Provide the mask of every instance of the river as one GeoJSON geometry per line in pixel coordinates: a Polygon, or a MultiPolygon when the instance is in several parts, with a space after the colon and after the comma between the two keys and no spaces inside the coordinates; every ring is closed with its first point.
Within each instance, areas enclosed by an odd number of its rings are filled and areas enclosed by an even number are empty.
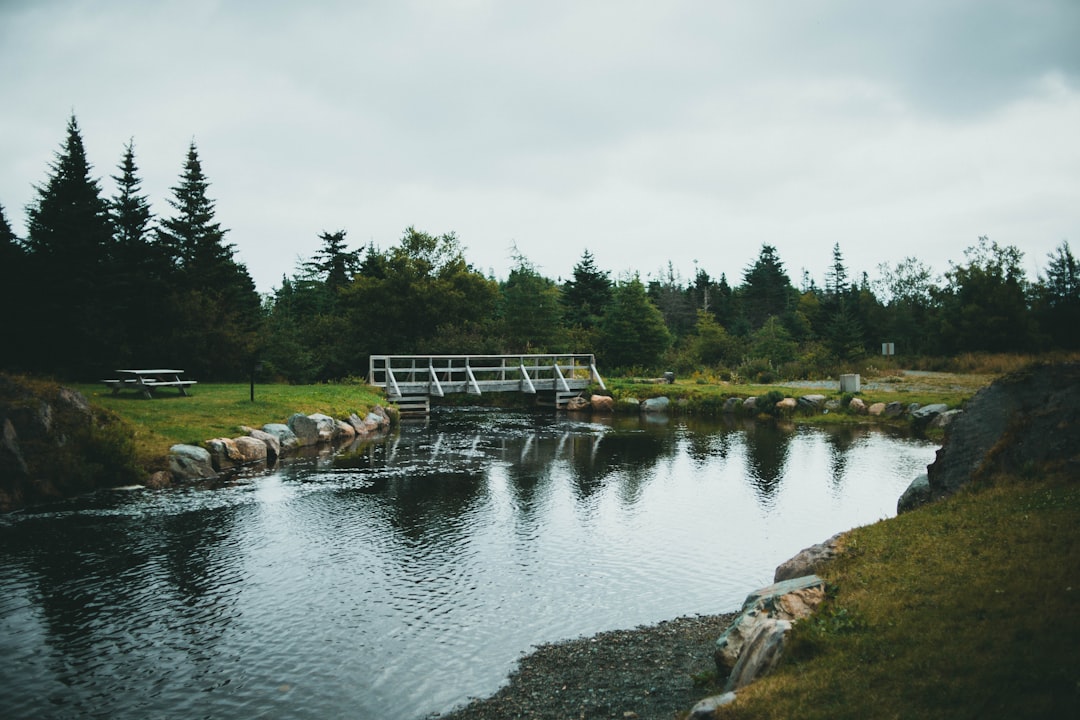
{"type": "Polygon", "coordinates": [[[521,654],[537,644],[688,615],[734,611],[749,591],[771,582],[774,567],[797,551],[843,530],[893,515],[899,494],[933,459],[936,445],[873,428],[812,429],[651,418],[589,422],[564,415],[458,408],[437,410],[428,422],[404,424],[399,433],[348,454],[324,454],[290,460],[273,471],[248,474],[223,486],[108,491],[0,517],[0,716],[7,718],[389,718],[421,718],[496,691],[521,654]]]}

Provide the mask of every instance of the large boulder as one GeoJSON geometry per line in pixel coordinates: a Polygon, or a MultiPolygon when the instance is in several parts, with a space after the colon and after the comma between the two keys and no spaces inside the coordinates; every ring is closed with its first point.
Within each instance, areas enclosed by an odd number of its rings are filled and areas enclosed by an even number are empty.
{"type": "Polygon", "coordinates": [[[717,641],[714,656],[718,672],[722,676],[731,677],[738,663],[744,647],[755,635],[759,626],[769,620],[784,620],[792,622],[809,616],[825,598],[824,583],[816,574],[782,581],[758,590],[748,596],[739,615],[717,641]]]}
{"type": "Polygon", "coordinates": [[[886,403],[882,402],[878,402],[870,405],[867,409],[869,416],[880,416],[884,414],[886,407],[886,403]]]}
{"type": "Polygon", "coordinates": [[[670,406],[670,399],[664,396],[645,399],[640,405],[640,411],[644,413],[666,413],[670,406]]]}
{"type": "Polygon", "coordinates": [[[566,408],[567,411],[576,412],[581,412],[590,409],[590,404],[588,400],[581,396],[576,396],[567,401],[566,408]]]}
{"type": "Polygon", "coordinates": [[[169,466],[173,479],[178,481],[207,479],[217,477],[213,466],[210,453],[204,448],[192,445],[178,444],[171,447],[169,451],[169,466]]]}
{"type": "Polygon", "coordinates": [[[288,418],[288,426],[298,439],[300,446],[305,447],[331,442],[337,429],[336,423],[333,418],[319,413],[308,415],[297,413],[288,418]]]}
{"type": "Polygon", "coordinates": [[[591,396],[590,402],[593,413],[606,414],[611,414],[614,409],[614,399],[609,396],[595,394],[591,396]]]}
{"type": "Polygon", "coordinates": [[[742,401],[739,397],[732,396],[726,400],[723,406],[723,414],[735,414],[742,405],[742,401]]]}
{"type": "Polygon", "coordinates": [[[775,407],[782,412],[787,413],[791,413],[796,409],[797,405],[796,399],[790,397],[786,397],[781,400],[776,402],[775,407]]]}
{"type": "Polygon", "coordinates": [[[821,408],[827,400],[826,396],[821,394],[809,394],[799,397],[797,401],[799,408],[808,411],[815,411],[821,408]]]}
{"type": "Polygon", "coordinates": [[[844,533],[839,533],[820,543],[816,544],[802,550],[797,554],[777,567],[774,574],[774,583],[815,574],[823,563],[836,556],[839,551],[841,537],[844,533]]]}
{"type": "Polygon", "coordinates": [[[915,508],[927,502],[932,498],[932,494],[927,474],[923,473],[916,477],[909,485],[898,500],[897,507],[897,513],[899,514],[915,508]]]}
{"type": "Polygon", "coordinates": [[[934,461],[927,469],[930,500],[951,494],[981,473],[995,471],[1018,472],[1025,468],[1048,462],[1080,463],[1080,362],[1035,366],[1003,377],[978,392],[966,403],[964,412],[954,416],[947,428],[945,440],[934,461]]]}
{"type": "Polygon", "coordinates": [[[238,450],[234,439],[220,437],[208,440],[205,444],[210,456],[212,466],[216,472],[221,472],[232,469],[244,463],[243,454],[238,450]]]}
{"type": "MultiPolygon", "coordinates": [[[[241,430],[247,433],[248,436],[262,442],[266,445],[266,458],[269,463],[274,463],[281,454],[281,443],[279,437],[263,430],[242,426],[241,430]]],[[[287,426],[280,426],[286,429],[287,431],[287,426]]]]}
{"type": "Polygon", "coordinates": [[[339,419],[335,420],[336,428],[335,436],[346,441],[354,439],[357,436],[357,432],[350,422],[349,422],[348,422],[339,419]]]}
{"type": "Polygon", "coordinates": [[[903,414],[905,410],[905,406],[899,401],[893,401],[886,404],[884,414],[887,417],[897,417],[903,414]]]}
{"type": "Polygon", "coordinates": [[[753,631],[747,639],[736,664],[732,670],[725,686],[725,691],[732,692],[741,688],[772,671],[779,662],[786,640],[787,635],[792,627],[791,621],[773,617],[766,617],[754,625],[753,631]]]}
{"type": "Polygon", "coordinates": [[[261,440],[250,436],[242,436],[234,439],[233,442],[241,458],[241,464],[247,464],[267,462],[268,457],[267,444],[261,440]]]}
{"type": "Polygon", "coordinates": [[[295,450],[300,447],[299,439],[288,425],[280,423],[269,423],[262,426],[262,431],[277,438],[279,447],[281,453],[287,453],[295,450]]]}
{"type": "Polygon", "coordinates": [[[855,397],[850,400],[848,406],[848,410],[853,413],[863,415],[868,414],[868,408],[864,401],[861,398],[855,397]]]}

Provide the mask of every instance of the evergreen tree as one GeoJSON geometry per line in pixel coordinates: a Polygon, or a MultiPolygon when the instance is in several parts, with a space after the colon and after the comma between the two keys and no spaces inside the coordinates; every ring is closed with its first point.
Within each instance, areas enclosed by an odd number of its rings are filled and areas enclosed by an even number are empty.
{"type": "Polygon", "coordinates": [[[256,333],[261,315],[261,304],[253,282],[245,266],[234,259],[235,246],[225,242],[225,231],[215,220],[215,203],[207,195],[209,183],[203,171],[196,147],[193,141],[189,148],[181,178],[168,202],[176,212],[172,217],[161,221],[158,231],[159,240],[179,272],[175,306],[180,316],[171,343],[172,358],[183,358],[184,368],[207,378],[236,378],[246,376],[256,353],[256,333]]]}
{"type": "Polygon", "coordinates": [[[111,238],[107,204],[102,198],[98,182],[93,178],[76,118],[72,116],[68,121],[66,141],[50,167],[51,173],[45,184],[37,186],[37,198],[28,209],[28,231],[26,245],[29,255],[26,286],[35,288],[39,296],[29,309],[28,328],[37,328],[34,342],[26,344],[28,364],[36,370],[71,375],[77,378],[91,378],[112,367],[111,358],[116,339],[116,309],[109,304],[110,296],[104,290],[111,238]]]}
{"type": "Polygon", "coordinates": [[[346,251],[345,230],[340,230],[334,233],[324,232],[319,235],[322,245],[311,260],[303,264],[304,270],[311,276],[319,280],[334,294],[349,284],[360,267],[359,251],[346,251]]]}
{"type": "Polygon", "coordinates": [[[123,338],[116,348],[116,362],[123,365],[156,366],[167,361],[161,354],[173,320],[171,316],[171,284],[172,264],[151,229],[152,215],[148,199],[141,192],[141,182],[135,160],[133,141],[129,141],[118,166],[119,174],[112,176],[118,190],[108,203],[113,235],[110,257],[110,288],[118,314],[115,322],[124,328],[123,338]]]}
{"type": "MultiPolygon", "coordinates": [[[[0,307],[7,308],[23,307],[25,302],[22,297],[24,286],[24,275],[26,268],[26,255],[24,250],[8,221],[2,205],[0,205],[0,307]]],[[[23,328],[24,316],[23,312],[10,312],[6,314],[5,333],[8,339],[0,344],[0,369],[19,369],[20,347],[25,338],[23,328]]]]}
{"type": "Polygon", "coordinates": [[[756,262],[745,270],[742,285],[739,289],[739,297],[743,313],[751,330],[761,327],[769,317],[777,316],[783,319],[792,312],[797,293],[791,284],[774,247],[769,245],[763,245],[756,262]]]}
{"type": "Polygon", "coordinates": [[[611,300],[613,284],[607,271],[600,271],[597,267],[593,256],[586,248],[581,259],[573,268],[573,279],[564,283],[562,296],[567,322],[571,325],[587,329],[596,328],[608,304],[611,300]]]}
{"type": "Polygon", "coordinates": [[[634,368],[656,369],[672,340],[660,311],[649,298],[645,288],[638,277],[634,277],[616,285],[612,299],[601,321],[600,354],[604,365],[611,368],[634,368]]]}
{"type": "Polygon", "coordinates": [[[849,289],[847,269],[844,264],[840,248],[839,243],[835,243],[833,250],[833,261],[831,266],[826,275],[826,280],[825,291],[827,296],[841,296],[847,294],[849,289]]]}
{"type": "Polygon", "coordinates": [[[666,271],[662,272],[659,280],[650,281],[648,288],[649,297],[661,312],[669,332],[678,340],[688,335],[693,328],[696,320],[695,307],[689,290],[683,286],[681,276],[673,269],[673,264],[669,261],[666,271]]]}
{"type": "Polygon", "coordinates": [[[1080,347],[1080,332],[1076,332],[1080,324],[1080,265],[1072,254],[1068,242],[1064,240],[1048,257],[1048,263],[1045,276],[1040,278],[1036,292],[1038,318],[1042,329],[1054,347],[1069,349],[1080,347]]]}
{"type": "Polygon", "coordinates": [[[522,255],[517,254],[516,265],[511,271],[507,280],[502,286],[502,319],[507,349],[512,352],[542,352],[554,350],[563,333],[560,288],[551,280],[542,276],[522,255]]]}

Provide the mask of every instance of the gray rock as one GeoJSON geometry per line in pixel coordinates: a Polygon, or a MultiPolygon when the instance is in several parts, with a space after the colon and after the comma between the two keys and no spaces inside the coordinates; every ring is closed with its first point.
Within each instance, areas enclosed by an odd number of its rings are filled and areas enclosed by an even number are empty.
{"type": "Polygon", "coordinates": [[[944,428],[950,425],[953,420],[964,411],[957,409],[952,409],[939,414],[931,420],[930,427],[937,428],[944,428]]]}
{"type": "Polygon", "coordinates": [[[350,440],[356,437],[357,433],[354,427],[348,422],[339,419],[335,419],[336,430],[335,431],[335,437],[346,440],[350,440]]]}
{"type": "Polygon", "coordinates": [[[691,710],[687,720],[711,720],[716,717],[715,711],[719,708],[734,702],[737,695],[733,692],[727,692],[721,695],[711,696],[699,701],[691,710]]]}
{"type": "Polygon", "coordinates": [[[772,671],[776,666],[782,654],[787,635],[792,626],[791,621],[770,617],[758,624],[753,633],[748,639],[739,658],[726,683],[725,690],[730,692],[741,688],[772,671]]]}
{"type": "Polygon", "coordinates": [[[281,453],[287,453],[296,450],[300,445],[299,440],[295,434],[288,425],[279,423],[272,423],[263,425],[262,430],[278,439],[279,447],[281,453]]]}
{"type": "Polygon", "coordinates": [[[723,413],[728,414],[734,414],[742,404],[742,400],[737,397],[729,397],[725,402],[723,406],[723,413]]]}
{"type": "Polygon", "coordinates": [[[912,414],[921,408],[920,404],[916,402],[912,402],[907,407],[907,413],[912,414]]]}
{"type": "Polygon", "coordinates": [[[637,411],[640,407],[640,401],[636,398],[632,397],[628,397],[619,401],[619,405],[623,408],[628,410],[637,411]]]}
{"type": "Polygon", "coordinates": [[[232,469],[239,465],[243,464],[243,456],[237,448],[235,441],[229,438],[214,438],[206,441],[206,449],[209,453],[214,471],[221,472],[232,469]]]}
{"type": "Polygon", "coordinates": [[[717,641],[714,657],[720,676],[729,675],[733,672],[745,645],[760,623],[767,619],[781,619],[792,621],[808,616],[825,598],[824,583],[816,574],[782,581],[760,589],[747,596],[740,614],[717,641]]]}
{"type": "Polygon", "coordinates": [[[670,406],[670,398],[662,396],[647,399],[640,404],[640,411],[646,413],[666,413],[670,406]]]}
{"type": "Polygon", "coordinates": [[[924,473],[916,477],[900,497],[897,504],[897,514],[906,512],[924,504],[932,499],[932,494],[927,474],[924,473]]]}
{"type": "Polygon", "coordinates": [[[820,543],[816,544],[802,550],[797,554],[777,567],[774,574],[774,583],[796,578],[808,576],[816,573],[822,563],[836,556],[840,538],[843,533],[839,533],[820,543]]]}
{"type": "Polygon", "coordinates": [[[308,418],[317,424],[317,443],[329,443],[336,439],[338,430],[337,421],[333,418],[324,414],[319,413],[315,413],[308,416],[308,418]]]}
{"type": "Polygon", "coordinates": [[[288,426],[295,435],[301,448],[315,445],[320,442],[320,424],[318,420],[300,413],[296,413],[288,418],[288,426]]]}
{"type": "MultiPolygon", "coordinates": [[[[266,446],[266,458],[269,463],[274,463],[281,454],[281,444],[279,438],[275,435],[263,430],[242,426],[242,431],[246,432],[248,436],[263,442],[266,446]]],[[[287,426],[280,426],[286,429],[287,431],[287,426]]]]}
{"type": "Polygon", "coordinates": [[[756,410],[757,404],[757,396],[753,396],[745,399],[742,404],[744,410],[751,411],[756,410]]]}
{"type": "Polygon", "coordinates": [[[826,401],[826,396],[819,394],[810,394],[798,397],[798,403],[800,408],[811,410],[815,410],[822,407],[826,401]]]}
{"type": "Polygon", "coordinates": [[[250,436],[243,436],[234,439],[233,442],[240,456],[242,464],[248,464],[266,462],[268,455],[266,442],[250,436]]]}
{"type": "Polygon", "coordinates": [[[884,413],[886,417],[898,417],[904,413],[904,407],[902,403],[898,401],[893,401],[886,404],[884,413]]]}
{"type": "Polygon", "coordinates": [[[205,448],[189,445],[179,444],[171,447],[169,451],[169,463],[170,471],[174,480],[189,480],[206,479],[216,477],[209,452],[205,448]]]}

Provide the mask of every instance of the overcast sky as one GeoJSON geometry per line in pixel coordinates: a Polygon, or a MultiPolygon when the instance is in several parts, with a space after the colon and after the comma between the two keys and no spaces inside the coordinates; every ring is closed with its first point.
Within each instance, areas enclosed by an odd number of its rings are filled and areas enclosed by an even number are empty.
{"type": "Polygon", "coordinates": [[[805,268],[820,285],[838,242],[852,276],[915,255],[941,273],[982,235],[1021,248],[1031,277],[1064,239],[1080,252],[1080,3],[1076,0],[867,0],[595,2],[453,0],[362,2],[0,0],[0,201],[17,235],[25,234],[25,211],[64,140],[66,122],[73,111],[106,197],[116,192],[112,176],[130,138],[154,213],[165,216],[191,140],[196,142],[220,220],[262,292],[277,286],[319,247],[318,233],[345,229],[350,247],[395,245],[408,225],[433,234],[455,231],[475,267],[505,278],[516,249],[548,277],[566,279],[586,248],[616,278],[631,270],[656,277],[669,262],[687,280],[697,266],[737,283],[764,243],[775,246],[796,286],[805,268]]]}

